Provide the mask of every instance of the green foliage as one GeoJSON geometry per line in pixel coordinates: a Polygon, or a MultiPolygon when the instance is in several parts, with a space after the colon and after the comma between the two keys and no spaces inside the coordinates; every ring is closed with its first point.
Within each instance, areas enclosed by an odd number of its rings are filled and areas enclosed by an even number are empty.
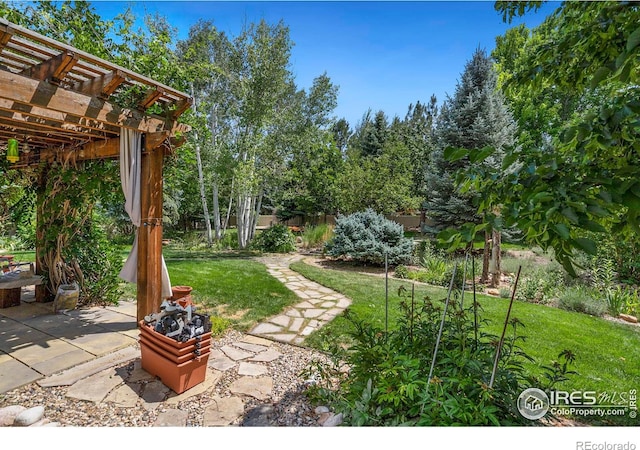
{"type": "Polygon", "coordinates": [[[123,264],[119,249],[107,237],[101,225],[92,220],[84,224],[74,237],[68,248],[64,249],[63,256],[66,260],[75,260],[82,269],[82,273],[80,297],[80,302],[86,304],[117,304],[122,294],[119,286],[121,281],[118,276],[123,264]]]}
{"type": "Polygon", "coordinates": [[[304,248],[317,248],[322,247],[333,237],[333,225],[327,224],[321,224],[313,226],[305,226],[302,236],[302,243],[304,248]]]}
{"type": "MultiPolygon", "coordinates": [[[[512,102],[520,126],[528,132],[520,137],[520,146],[508,149],[501,172],[478,168],[466,172],[461,179],[484,194],[479,206],[482,211],[500,207],[506,226],[516,226],[524,232],[526,241],[546,249],[553,248],[557,259],[570,274],[577,275],[572,261],[577,250],[595,254],[599,240],[588,237],[591,232],[628,233],[637,237],[640,216],[638,135],[638,92],[640,47],[638,43],[640,12],[636,4],[626,2],[565,2],[542,24],[530,32],[522,28],[499,41],[496,55],[503,73],[503,88],[512,102]]],[[[524,12],[525,8],[501,7],[508,17],[524,12]]]]}
{"type": "Polygon", "coordinates": [[[385,265],[385,255],[387,255],[388,264],[393,266],[406,263],[410,260],[413,252],[413,244],[412,240],[405,238],[402,225],[398,224],[368,209],[362,212],[358,212],[348,216],[341,216],[336,219],[333,238],[326,244],[327,254],[334,257],[343,258],[365,264],[385,265]]]}
{"type": "Polygon", "coordinates": [[[559,293],[558,307],[568,310],[588,314],[594,316],[603,316],[607,309],[607,305],[599,292],[582,285],[567,287],[559,293]]]}
{"type": "Polygon", "coordinates": [[[252,247],[263,252],[278,253],[287,253],[295,250],[295,237],[286,225],[280,224],[276,224],[258,234],[252,243],[252,247]]]}
{"type": "Polygon", "coordinates": [[[535,380],[526,374],[523,363],[532,359],[519,347],[523,339],[518,332],[524,325],[516,318],[512,319],[501,352],[494,385],[489,387],[498,337],[485,331],[485,322],[481,320],[478,330],[474,326],[472,307],[462,309],[457,298],[452,299],[444,317],[444,300],[435,301],[428,297],[420,301],[410,298],[401,290],[400,315],[398,327],[387,333],[373,325],[347,315],[347,319],[353,324],[355,344],[348,352],[332,346],[333,365],[318,369],[317,364],[307,370],[318,381],[309,391],[315,398],[322,399],[344,415],[344,424],[351,426],[429,426],[530,425],[535,424],[520,415],[516,407],[517,397],[525,388],[536,385],[548,390],[572,374],[569,365],[574,359],[572,352],[563,352],[558,358],[563,362],[553,363],[545,368],[546,380],[535,380]],[[428,379],[440,325],[443,318],[443,332],[439,344],[433,378],[428,379]]]}

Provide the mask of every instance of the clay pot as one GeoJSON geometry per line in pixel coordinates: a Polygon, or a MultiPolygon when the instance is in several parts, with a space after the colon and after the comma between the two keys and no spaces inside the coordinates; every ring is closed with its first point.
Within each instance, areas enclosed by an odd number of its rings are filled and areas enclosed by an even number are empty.
{"type": "Polygon", "coordinates": [[[190,295],[191,292],[193,288],[189,286],[173,286],[172,289],[172,299],[174,300],[178,300],[187,296],[190,295]]]}
{"type": "Polygon", "coordinates": [[[142,336],[146,336],[153,342],[158,341],[166,344],[166,347],[173,349],[173,353],[181,351],[188,352],[193,347],[196,342],[200,341],[200,345],[203,345],[211,339],[211,332],[204,333],[185,342],[180,342],[155,331],[151,326],[146,324],[143,319],[139,323],[139,328],[142,336]]]}
{"type": "Polygon", "coordinates": [[[198,349],[193,348],[188,352],[180,355],[176,355],[153,342],[141,336],[139,342],[141,346],[144,345],[175,364],[182,364],[198,357],[202,357],[209,354],[211,346],[207,345],[198,349]],[[199,350],[199,354],[194,353],[195,350],[199,350]]]}

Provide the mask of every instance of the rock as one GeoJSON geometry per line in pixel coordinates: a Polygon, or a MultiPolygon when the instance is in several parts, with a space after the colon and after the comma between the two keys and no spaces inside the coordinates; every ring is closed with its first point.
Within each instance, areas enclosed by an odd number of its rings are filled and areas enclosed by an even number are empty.
{"type": "Polygon", "coordinates": [[[265,400],[270,396],[273,388],[273,380],[269,377],[253,377],[245,376],[233,382],[229,387],[230,391],[235,394],[246,395],[253,397],[259,400],[265,400]]]}
{"type": "Polygon", "coordinates": [[[625,321],[632,323],[638,323],[638,318],[635,317],[635,316],[624,314],[619,314],[619,318],[625,321]]]}
{"type": "Polygon", "coordinates": [[[260,405],[250,410],[245,414],[243,419],[242,426],[253,427],[261,427],[270,426],[274,417],[275,411],[274,407],[271,405],[260,405]]]}
{"type": "Polygon", "coordinates": [[[322,425],[324,427],[335,427],[341,425],[343,420],[343,416],[342,413],[338,413],[340,414],[330,416],[322,425]]]}
{"type": "Polygon", "coordinates": [[[330,412],[329,408],[325,406],[319,406],[315,408],[315,413],[319,415],[320,414],[326,413],[330,412]]]}
{"type": "Polygon", "coordinates": [[[333,416],[333,413],[329,412],[324,412],[319,415],[318,421],[318,425],[323,426],[326,421],[333,416]]]}
{"type": "Polygon", "coordinates": [[[230,397],[222,398],[217,396],[212,398],[212,402],[205,408],[203,420],[203,426],[226,426],[241,416],[244,412],[244,402],[238,397],[230,397]]]}
{"type": "Polygon", "coordinates": [[[60,422],[50,422],[43,425],[41,426],[46,427],[59,427],[61,426],[60,422]]]}
{"type": "Polygon", "coordinates": [[[160,427],[185,427],[187,423],[188,416],[188,412],[177,409],[169,409],[159,414],[153,426],[160,427]]]}
{"type": "Polygon", "coordinates": [[[21,413],[27,409],[26,407],[19,405],[13,405],[1,408],[0,409],[0,427],[4,427],[13,425],[15,418],[21,413]]]}
{"type": "Polygon", "coordinates": [[[30,427],[39,427],[44,426],[50,423],[50,420],[43,418],[37,422],[30,425],[30,427]]]}
{"type": "Polygon", "coordinates": [[[12,425],[17,426],[25,427],[34,424],[42,419],[44,415],[44,406],[37,406],[35,407],[29,408],[18,414],[15,419],[12,425]]]}
{"type": "Polygon", "coordinates": [[[500,294],[499,290],[497,289],[487,289],[486,292],[486,294],[490,295],[499,296],[500,294]]]}

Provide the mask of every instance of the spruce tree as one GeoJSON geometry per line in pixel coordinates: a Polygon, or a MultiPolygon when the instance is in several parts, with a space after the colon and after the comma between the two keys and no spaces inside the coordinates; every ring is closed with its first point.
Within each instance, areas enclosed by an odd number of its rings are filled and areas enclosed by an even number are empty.
{"type": "MultiPolygon", "coordinates": [[[[493,167],[500,167],[504,148],[514,144],[515,140],[516,125],[508,109],[503,96],[497,87],[497,75],[493,67],[493,62],[484,49],[477,49],[466,65],[457,86],[453,97],[447,97],[438,118],[436,130],[436,146],[425,174],[426,196],[424,206],[426,217],[433,222],[433,226],[427,227],[427,231],[437,232],[447,228],[456,228],[465,223],[482,223],[483,219],[477,212],[476,199],[480,195],[476,192],[461,192],[455,182],[456,171],[466,168],[470,163],[468,158],[452,162],[446,160],[443,155],[446,148],[451,147],[478,151],[487,146],[493,147],[497,150],[492,156],[481,163],[493,167]]],[[[485,260],[483,275],[487,276],[487,265],[485,260]]]]}

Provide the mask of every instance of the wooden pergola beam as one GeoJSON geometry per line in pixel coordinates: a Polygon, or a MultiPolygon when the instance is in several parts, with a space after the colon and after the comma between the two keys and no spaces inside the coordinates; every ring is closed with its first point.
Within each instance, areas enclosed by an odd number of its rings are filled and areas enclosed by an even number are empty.
{"type": "Polygon", "coordinates": [[[96,96],[104,100],[108,99],[115,91],[126,79],[126,78],[123,72],[119,70],[114,71],[109,73],[77,84],[73,87],[73,90],[91,96],[96,96]]]}
{"type": "Polygon", "coordinates": [[[21,74],[42,81],[46,80],[58,85],[60,82],[75,65],[79,61],[73,52],[66,51],[39,64],[30,67],[21,72],[21,74]]]}
{"type": "Polygon", "coordinates": [[[172,120],[143,114],[139,111],[121,108],[110,103],[92,96],[64,89],[43,81],[34,80],[24,76],[0,70],[0,98],[25,104],[32,106],[44,108],[89,120],[93,120],[115,126],[133,129],[144,132],[174,131],[174,129],[186,132],[189,128],[176,123],[172,120]]]}
{"type": "Polygon", "coordinates": [[[11,39],[13,35],[14,34],[12,29],[8,25],[0,23],[0,50],[2,50],[11,39]]]}
{"type": "Polygon", "coordinates": [[[145,110],[153,105],[159,98],[165,94],[165,91],[162,89],[157,87],[157,88],[149,90],[146,95],[144,99],[139,103],[139,109],[145,110]]]}

